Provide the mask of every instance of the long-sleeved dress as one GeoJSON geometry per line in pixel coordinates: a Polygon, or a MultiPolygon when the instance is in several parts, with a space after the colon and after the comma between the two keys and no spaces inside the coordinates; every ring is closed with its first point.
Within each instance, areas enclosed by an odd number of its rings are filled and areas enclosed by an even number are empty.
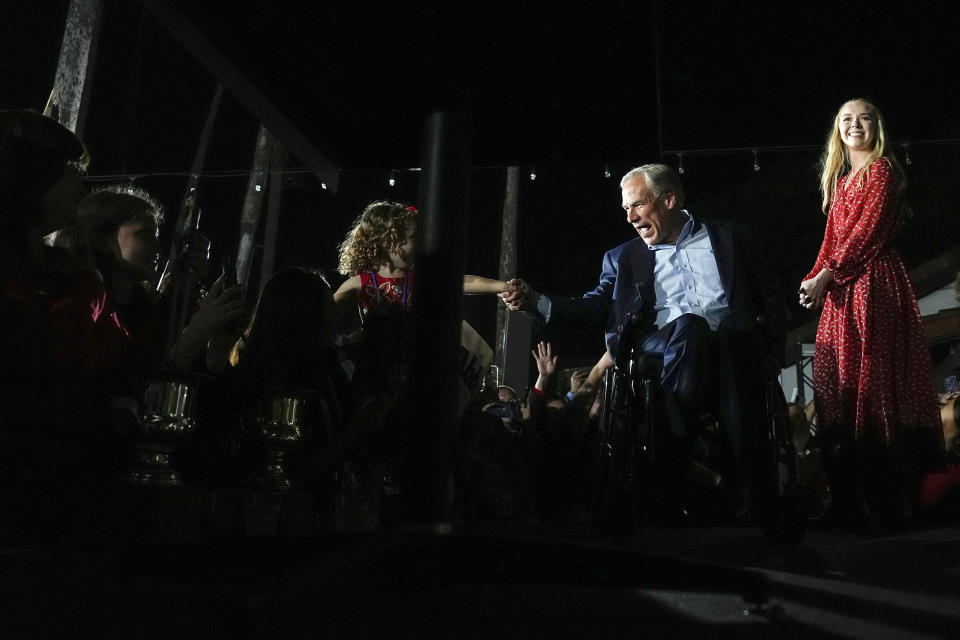
{"type": "Polygon", "coordinates": [[[822,247],[807,280],[826,268],[832,272],[835,280],[828,290],[817,333],[813,368],[814,390],[819,422],[825,428],[836,427],[856,440],[870,437],[908,457],[913,465],[924,467],[937,464],[937,455],[942,456],[942,433],[933,383],[931,362],[915,296],[903,259],[890,246],[900,214],[899,175],[885,158],[872,162],[867,180],[851,174],[839,178],[831,203],[822,247]]]}

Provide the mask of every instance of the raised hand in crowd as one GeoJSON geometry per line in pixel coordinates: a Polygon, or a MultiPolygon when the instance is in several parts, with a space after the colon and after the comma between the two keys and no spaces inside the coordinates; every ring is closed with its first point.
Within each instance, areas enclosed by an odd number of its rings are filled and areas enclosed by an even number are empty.
{"type": "Polygon", "coordinates": [[[245,312],[241,287],[237,285],[226,286],[222,275],[201,298],[197,310],[192,316],[188,325],[180,335],[171,350],[170,358],[177,367],[188,368],[207,345],[208,341],[219,336],[228,331],[229,327],[241,318],[245,312]]]}
{"type": "Polygon", "coordinates": [[[556,372],[558,363],[558,357],[552,353],[552,349],[550,343],[541,341],[538,345],[536,350],[531,352],[537,366],[539,374],[535,386],[539,391],[545,391],[556,372]]]}
{"type": "Polygon", "coordinates": [[[588,379],[588,371],[576,370],[571,373],[570,380],[570,391],[574,394],[578,393],[588,379]]]}
{"type": "Polygon", "coordinates": [[[606,370],[614,365],[613,359],[609,352],[605,351],[600,359],[585,378],[583,390],[594,390],[599,389],[603,382],[606,370]]]}

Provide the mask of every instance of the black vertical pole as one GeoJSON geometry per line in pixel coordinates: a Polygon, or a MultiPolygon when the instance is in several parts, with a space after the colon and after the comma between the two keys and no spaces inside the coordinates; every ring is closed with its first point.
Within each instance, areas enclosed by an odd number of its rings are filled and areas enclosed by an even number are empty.
{"type": "Polygon", "coordinates": [[[441,111],[432,113],[425,120],[417,234],[417,257],[415,314],[410,355],[411,406],[417,409],[410,419],[412,445],[405,478],[408,524],[445,534],[452,530],[454,489],[453,482],[453,440],[457,429],[460,386],[458,361],[460,344],[461,301],[465,246],[465,223],[469,190],[469,150],[468,121],[466,117],[441,111]]]}
{"type": "Polygon", "coordinates": [[[659,29],[660,25],[658,0],[653,0],[654,55],[655,79],[655,88],[657,113],[658,159],[662,159],[663,153],[663,132],[662,109],[661,74],[660,46],[659,29]]]}

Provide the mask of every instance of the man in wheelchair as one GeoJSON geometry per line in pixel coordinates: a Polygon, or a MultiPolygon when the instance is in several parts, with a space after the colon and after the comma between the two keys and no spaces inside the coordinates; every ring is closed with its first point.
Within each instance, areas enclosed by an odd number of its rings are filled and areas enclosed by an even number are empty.
{"type": "Polygon", "coordinates": [[[681,504],[686,494],[689,465],[698,459],[696,448],[716,424],[724,433],[712,439],[726,444],[722,474],[723,508],[733,516],[742,515],[748,508],[750,491],[765,480],[761,476],[777,467],[758,460],[769,453],[767,445],[780,436],[769,428],[774,405],[785,405],[781,392],[778,401],[767,384],[783,362],[784,336],[790,317],[777,279],[764,263],[746,229],[727,223],[696,218],[683,208],[684,194],[679,174],[668,165],[652,164],[631,169],[621,180],[622,208],[639,236],[605,253],[599,285],[579,298],[570,299],[537,292],[523,280],[514,280],[517,291],[501,294],[509,309],[524,311],[548,325],[605,331],[607,346],[616,363],[612,382],[619,386],[611,410],[621,413],[610,437],[620,442],[615,474],[607,482],[636,482],[636,468],[650,462],[665,492],[681,504]],[[663,395],[661,427],[654,427],[656,403],[642,403],[641,381],[655,382],[663,395]]]}

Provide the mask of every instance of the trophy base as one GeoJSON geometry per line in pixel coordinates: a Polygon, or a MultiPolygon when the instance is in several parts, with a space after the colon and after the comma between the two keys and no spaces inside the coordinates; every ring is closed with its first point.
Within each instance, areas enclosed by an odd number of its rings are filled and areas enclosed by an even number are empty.
{"type": "Polygon", "coordinates": [[[285,492],[290,490],[294,486],[286,473],[284,456],[282,452],[270,452],[266,463],[263,468],[259,470],[245,483],[247,487],[265,491],[280,492],[285,492]]]}
{"type": "Polygon", "coordinates": [[[170,465],[169,451],[144,450],[136,452],[134,461],[130,468],[119,476],[118,480],[125,483],[154,486],[182,486],[183,482],[180,473],[170,465]]]}

